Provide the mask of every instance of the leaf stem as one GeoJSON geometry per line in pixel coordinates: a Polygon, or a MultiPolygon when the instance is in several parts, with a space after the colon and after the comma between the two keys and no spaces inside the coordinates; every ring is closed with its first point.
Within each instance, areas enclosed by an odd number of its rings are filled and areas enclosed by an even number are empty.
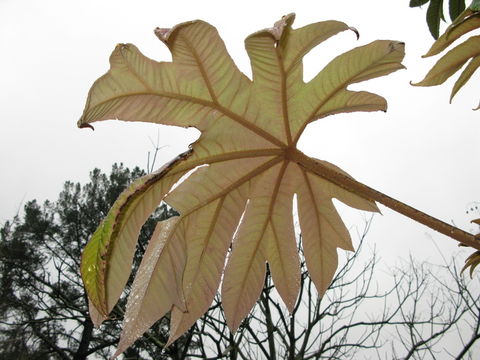
{"type": "Polygon", "coordinates": [[[332,168],[325,165],[318,161],[307,156],[298,150],[294,150],[289,153],[289,158],[297,163],[308,171],[312,172],[333,183],[366,199],[375,201],[426,226],[458,241],[463,244],[471,247],[480,250],[480,240],[475,236],[456,227],[442,221],[410,206],[368,186],[355,180],[349,176],[339,172],[332,168]]]}

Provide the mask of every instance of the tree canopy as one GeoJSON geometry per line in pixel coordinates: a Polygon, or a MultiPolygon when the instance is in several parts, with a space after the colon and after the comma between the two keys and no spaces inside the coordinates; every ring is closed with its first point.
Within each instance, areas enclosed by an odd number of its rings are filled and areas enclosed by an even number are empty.
{"type": "MultiPolygon", "coordinates": [[[[114,165],[109,176],[96,169],[90,173],[90,182],[84,185],[67,181],[56,201],[47,201],[42,205],[33,200],[26,203],[22,214],[5,223],[1,229],[0,252],[0,357],[4,359],[86,359],[90,354],[107,359],[112,355],[112,350],[118,342],[120,331],[119,322],[123,317],[124,295],[100,332],[95,330],[89,314],[88,302],[80,276],[80,265],[81,251],[115,200],[130,182],[146,173],[138,168],[128,169],[121,165],[114,165]]],[[[164,358],[157,343],[166,341],[167,330],[164,321],[151,330],[150,337],[146,337],[125,352],[129,356],[141,353],[152,358],[164,358]]],[[[153,230],[154,223],[176,213],[163,204],[146,223],[140,234],[139,241],[140,250],[144,247],[153,230]]],[[[134,265],[138,267],[139,259],[137,255],[134,265]]]]}

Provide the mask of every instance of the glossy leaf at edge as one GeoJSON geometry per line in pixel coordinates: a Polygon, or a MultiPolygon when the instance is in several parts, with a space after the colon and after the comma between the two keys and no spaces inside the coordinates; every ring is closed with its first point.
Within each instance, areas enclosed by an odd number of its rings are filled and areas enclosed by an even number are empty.
{"type": "Polygon", "coordinates": [[[433,56],[438,54],[447,48],[451,44],[462,36],[470,31],[480,27],[480,16],[470,17],[473,13],[470,9],[466,9],[446,30],[432,45],[428,52],[421,57],[428,57],[433,56]]]}
{"type": "Polygon", "coordinates": [[[429,6],[427,10],[427,14],[426,16],[427,22],[430,32],[435,39],[437,39],[439,35],[440,22],[443,17],[443,0],[430,0],[429,6]]]}
{"type": "Polygon", "coordinates": [[[411,7],[417,7],[425,4],[430,0],[410,0],[409,5],[411,7]]]}
{"type": "Polygon", "coordinates": [[[465,0],[449,0],[449,15],[451,20],[454,21],[465,9],[465,0]]]}

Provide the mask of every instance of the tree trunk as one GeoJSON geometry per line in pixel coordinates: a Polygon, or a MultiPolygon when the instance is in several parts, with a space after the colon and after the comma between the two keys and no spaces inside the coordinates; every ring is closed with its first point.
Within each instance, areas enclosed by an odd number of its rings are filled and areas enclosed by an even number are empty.
{"type": "Polygon", "coordinates": [[[79,346],[75,354],[74,355],[73,360],[85,360],[87,359],[88,351],[92,335],[93,329],[93,324],[89,317],[87,317],[84,322],[83,325],[83,329],[81,338],[79,346]]]}

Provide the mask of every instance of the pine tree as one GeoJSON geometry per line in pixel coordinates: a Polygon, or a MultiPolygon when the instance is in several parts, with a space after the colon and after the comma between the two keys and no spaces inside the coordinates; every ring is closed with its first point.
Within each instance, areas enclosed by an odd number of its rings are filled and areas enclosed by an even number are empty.
{"type": "MultiPolygon", "coordinates": [[[[111,320],[106,321],[99,333],[95,330],[89,317],[87,300],[81,280],[79,268],[82,249],[117,197],[133,179],[145,174],[140,168],[128,169],[121,164],[113,166],[109,176],[96,169],[90,173],[90,182],[84,185],[67,181],[56,202],[46,201],[42,206],[35,200],[25,203],[23,214],[4,224],[1,229],[0,256],[0,358],[20,360],[25,359],[84,359],[93,352],[99,359],[111,356],[119,337],[122,309],[125,305],[124,297],[119,303],[111,320]]],[[[161,321],[125,354],[129,359],[144,358],[166,359],[167,354],[160,354],[161,345],[165,343],[167,336],[166,320],[161,321]]],[[[175,214],[174,210],[162,204],[142,228],[138,251],[142,251],[157,222],[175,214]]],[[[140,259],[137,255],[133,266],[138,267],[140,259]]]]}

